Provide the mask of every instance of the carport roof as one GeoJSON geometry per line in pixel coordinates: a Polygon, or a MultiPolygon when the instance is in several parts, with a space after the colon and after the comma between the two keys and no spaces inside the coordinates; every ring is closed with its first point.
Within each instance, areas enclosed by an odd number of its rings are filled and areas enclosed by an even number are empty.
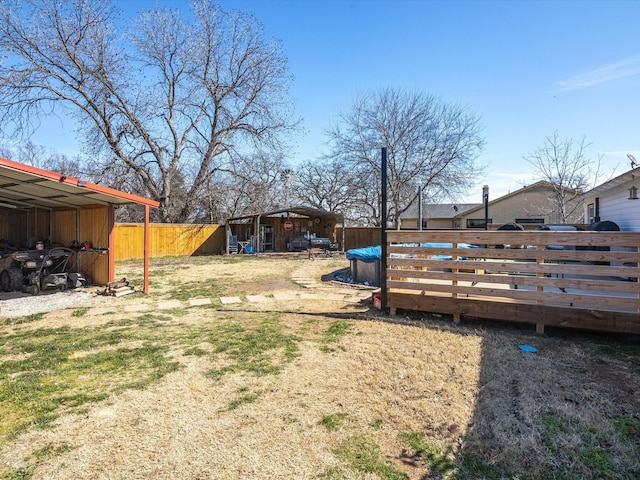
{"type": "Polygon", "coordinates": [[[259,216],[261,217],[265,217],[282,214],[287,212],[310,217],[334,218],[338,221],[343,221],[343,215],[338,213],[334,213],[319,209],[308,207],[298,206],[296,207],[291,207],[273,211],[231,218],[227,219],[227,223],[239,220],[244,220],[254,218],[259,216]]]}
{"type": "Polygon", "coordinates": [[[32,207],[55,208],[76,208],[84,206],[99,204],[106,205],[110,204],[119,205],[135,203],[158,208],[159,202],[103,186],[86,182],[72,177],[12,161],[4,158],[0,158],[0,207],[11,208],[28,208],[32,207]]]}

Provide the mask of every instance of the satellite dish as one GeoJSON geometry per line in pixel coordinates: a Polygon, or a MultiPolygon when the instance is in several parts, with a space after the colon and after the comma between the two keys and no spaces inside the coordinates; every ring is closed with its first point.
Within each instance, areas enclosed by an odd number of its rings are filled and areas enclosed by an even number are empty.
{"type": "Polygon", "coordinates": [[[631,168],[635,168],[638,164],[636,159],[634,155],[630,154],[627,154],[627,156],[629,159],[631,163],[631,168]]]}

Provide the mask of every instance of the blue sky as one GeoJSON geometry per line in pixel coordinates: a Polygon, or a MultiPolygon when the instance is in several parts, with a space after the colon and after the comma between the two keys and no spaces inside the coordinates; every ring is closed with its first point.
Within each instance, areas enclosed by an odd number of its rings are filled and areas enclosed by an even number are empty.
{"type": "MultiPolygon", "coordinates": [[[[629,170],[628,153],[640,158],[640,1],[489,1],[349,0],[223,0],[218,3],[225,9],[237,9],[255,14],[264,27],[267,36],[281,39],[295,79],[290,92],[308,133],[295,139],[292,161],[314,159],[326,151],[326,130],[334,123],[339,113],[348,110],[356,93],[387,87],[415,89],[438,96],[442,101],[465,105],[482,119],[487,146],[478,161],[487,165],[487,174],[462,201],[481,202],[482,185],[489,184],[492,199],[532,182],[531,167],[522,159],[540,146],[555,130],[561,136],[592,143],[586,152],[593,161],[602,156],[602,171],[607,176],[629,170]]],[[[186,0],[119,0],[126,13],[155,6],[187,7],[186,0]]],[[[68,151],[73,144],[72,131],[51,140],[42,133],[33,138],[34,142],[57,148],[64,142],[68,151]]]]}

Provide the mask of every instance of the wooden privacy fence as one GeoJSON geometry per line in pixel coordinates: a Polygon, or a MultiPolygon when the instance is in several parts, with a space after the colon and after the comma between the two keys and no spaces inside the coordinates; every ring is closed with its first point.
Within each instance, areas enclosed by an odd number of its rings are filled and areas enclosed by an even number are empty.
{"type": "MultiPolygon", "coordinates": [[[[206,255],[222,254],[226,246],[224,225],[198,224],[149,224],[149,245],[151,258],[169,256],[206,255]]],[[[144,225],[135,223],[116,223],[115,228],[115,242],[117,246],[115,254],[115,261],[138,259],[143,259],[144,239],[144,225]]],[[[380,244],[381,232],[379,228],[361,227],[346,227],[345,232],[345,244],[348,249],[380,244]]],[[[340,249],[344,250],[342,243],[342,228],[337,226],[336,231],[340,244],[340,249]]]]}
{"type": "Polygon", "coordinates": [[[382,236],[380,227],[348,227],[344,228],[344,246],[342,243],[343,235],[342,233],[343,227],[336,227],[336,236],[339,243],[339,249],[342,251],[357,248],[380,245],[382,236]]]}
{"type": "Polygon", "coordinates": [[[545,325],[617,332],[640,333],[640,252],[640,233],[622,232],[560,231],[507,231],[427,230],[420,232],[388,231],[387,239],[386,301],[392,315],[398,309],[403,309],[451,314],[456,322],[466,316],[535,324],[538,332],[543,333],[545,325]]]}
{"type": "MultiPolygon", "coordinates": [[[[225,226],[205,224],[149,224],[149,241],[150,257],[181,256],[196,255],[221,254],[225,246],[225,226]]],[[[115,257],[116,261],[124,260],[139,259],[143,258],[144,246],[144,224],[136,224],[120,223],[115,225],[115,242],[116,248],[115,257]]]]}

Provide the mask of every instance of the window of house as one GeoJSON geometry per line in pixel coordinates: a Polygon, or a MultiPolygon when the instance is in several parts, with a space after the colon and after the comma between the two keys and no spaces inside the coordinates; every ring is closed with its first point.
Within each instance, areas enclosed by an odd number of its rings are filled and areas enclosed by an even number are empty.
{"type": "Polygon", "coordinates": [[[514,221],[519,224],[544,224],[544,218],[518,218],[514,221]]]}
{"type": "MultiPolygon", "coordinates": [[[[485,222],[484,218],[480,219],[467,219],[466,222],[467,228],[485,228],[485,222]]],[[[493,223],[491,218],[487,220],[489,224],[493,223]]]]}
{"type": "Polygon", "coordinates": [[[587,205],[587,212],[588,222],[589,224],[594,223],[595,219],[595,204],[591,203],[587,205]]]}

